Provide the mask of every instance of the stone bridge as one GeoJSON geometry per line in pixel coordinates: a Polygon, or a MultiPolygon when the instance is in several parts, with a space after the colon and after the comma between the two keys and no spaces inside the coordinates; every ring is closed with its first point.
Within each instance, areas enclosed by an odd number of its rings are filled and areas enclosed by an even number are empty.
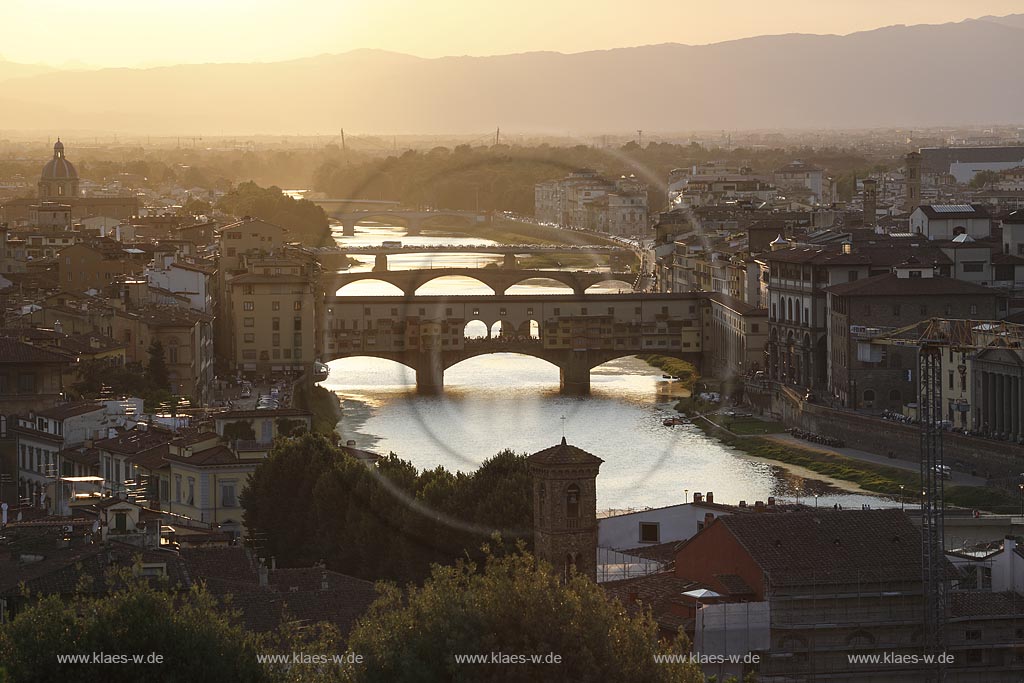
{"type": "Polygon", "coordinates": [[[466,296],[344,297],[324,295],[318,344],[321,360],[366,356],[389,359],[414,369],[420,393],[442,392],[444,370],[460,362],[482,354],[515,353],[540,358],[559,367],[563,393],[580,394],[589,392],[591,369],[613,359],[649,352],[685,359],[699,368],[701,360],[701,322],[708,299],[704,293],[667,294],[492,296],[466,296]],[[468,339],[465,331],[469,322],[484,323],[488,336],[468,339]]]}
{"type": "Polygon", "coordinates": [[[503,295],[510,287],[531,279],[542,279],[553,280],[572,288],[574,294],[583,295],[589,287],[601,282],[618,281],[625,285],[624,289],[631,291],[637,275],[627,272],[608,272],[537,270],[511,270],[495,268],[443,268],[396,271],[389,270],[366,272],[325,274],[321,279],[321,288],[325,295],[333,295],[346,285],[363,280],[379,280],[396,286],[407,296],[413,296],[422,285],[441,277],[454,276],[468,277],[476,280],[487,286],[497,295],[503,295]]]}
{"type": "Polygon", "coordinates": [[[342,223],[344,236],[354,236],[356,224],[365,221],[373,221],[387,223],[399,223],[406,226],[407,235],[417,235],[425,227],[441,218],[449,222],[443,227],[448,227],[453,220],[461,225],[487,223],[491,217],[485,212],[454,210],[419,210],[392,208],[380,210],[329,211],[328,215],[342,223]]]}

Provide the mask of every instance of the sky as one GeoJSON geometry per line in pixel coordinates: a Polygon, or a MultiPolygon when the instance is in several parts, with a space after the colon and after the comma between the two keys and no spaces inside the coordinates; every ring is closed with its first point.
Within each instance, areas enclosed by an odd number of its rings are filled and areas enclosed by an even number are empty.
{"type": "Polygon", "coordinates": [[[183,63],[276,61],[371,47],[427,57],[501,54],[541,50],[572,52],[670,42],[704,44],[758,35],[799,32],[844,34],[895,24],[944,23],[974,17],[1024,12],[1024,0],[679,0],[504,0],[179,0],[0,0],[0,58],[16,62],[62,66],[133,67],[183,63]]]}

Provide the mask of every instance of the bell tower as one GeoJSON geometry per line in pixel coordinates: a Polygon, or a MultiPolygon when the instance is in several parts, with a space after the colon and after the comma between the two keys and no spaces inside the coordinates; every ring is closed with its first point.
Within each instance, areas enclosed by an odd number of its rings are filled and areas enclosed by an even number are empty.
{"type": "Polygon", "coordinates": [[[921,203],[921,155],[917,152],[910,152],[905,156],[906,179],[906,189],[904,199],[904,212],[909,213],[913,212],[921,203]]]}
{"type": "Polygon", "coordinates": [[[574,571],[597,581],[597,548],[598,534],[596,512],[596,478],[603,460],[581,449],[568,444],[563,436],[561,443],[529,456],[527,460],[533,483],[534,533],[534,548],[536,557],[549,563],[566,578],[574,571]]]}

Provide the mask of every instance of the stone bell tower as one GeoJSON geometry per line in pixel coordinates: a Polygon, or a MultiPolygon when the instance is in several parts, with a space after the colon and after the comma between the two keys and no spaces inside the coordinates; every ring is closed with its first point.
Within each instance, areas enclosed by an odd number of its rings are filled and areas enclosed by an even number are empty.
{"type": "Polygon", "coordinates": [[[596,478],[603,460],[581,449],[568,444],[563,436],[561,443],[531,455],[527,460],[533,483],[534,535],[534,550],[537,558],[550,563],[558,573],[567,578],[573,569],[595,581],[597,576],[597,548],[598,534],[596,512],[596,478]]]}
{"type": "Polygon", "coordinates": [[[921,203],[921,164],[922,166],[921,154],[917,152],[910,152],[905,156],[906,178],[906,187],[903,210],[907,213],[913,212],[921,203]]]}

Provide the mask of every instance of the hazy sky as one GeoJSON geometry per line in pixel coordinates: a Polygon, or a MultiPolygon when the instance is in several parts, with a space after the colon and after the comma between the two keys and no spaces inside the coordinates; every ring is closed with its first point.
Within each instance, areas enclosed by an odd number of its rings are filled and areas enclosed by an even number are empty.
{"type": "Polygon", "coordinates": [[[1002,15],[1024,11],[1023,0],[641,0],[634,2],[619,0],[19,0],[0,0],[0,56],[11,61],[57,65],[135,66],[192,62],[271,61],[364,48],[380,48],[428,57],[465,54],[482,55],[541,50],[568,52],[666,42],[700,44],[757,35],[794,32],[842,34],[894,24],[940,23],[991,14],[1002,15]]]}

